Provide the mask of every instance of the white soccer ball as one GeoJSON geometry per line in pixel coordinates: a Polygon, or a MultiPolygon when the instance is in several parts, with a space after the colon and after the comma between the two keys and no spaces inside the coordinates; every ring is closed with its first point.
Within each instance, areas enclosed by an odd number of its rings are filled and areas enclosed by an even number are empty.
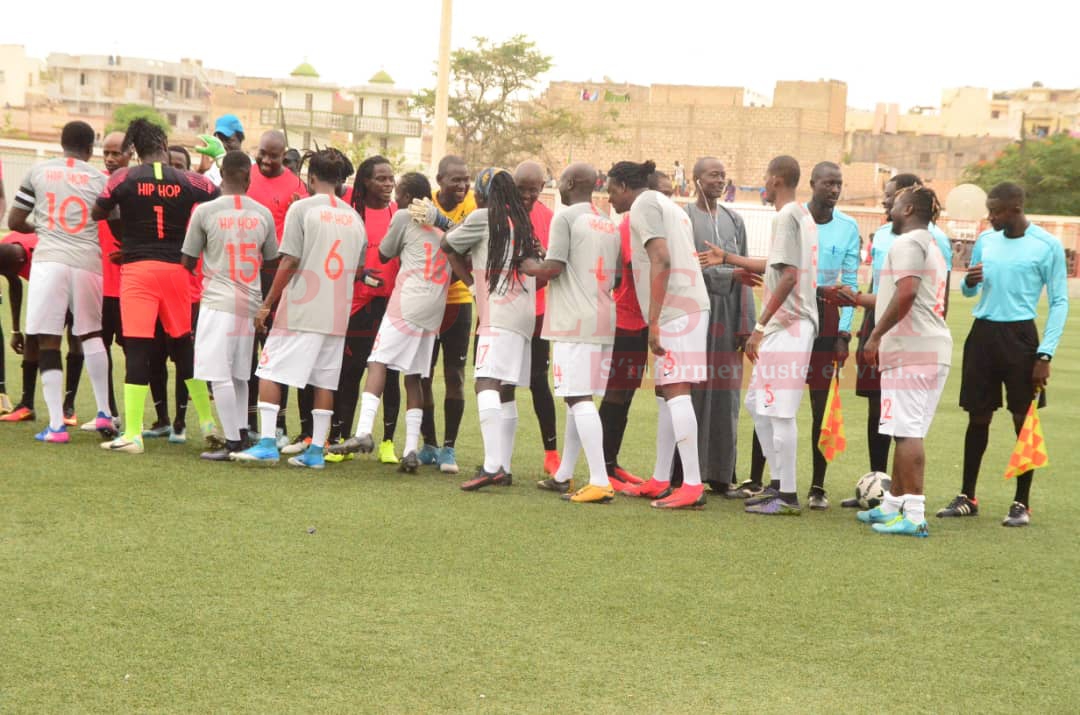
{"type": "Polygon", "coordinates": [[[861,477],[858,481],[855,488],[855,494],[860,506],[864,509],[874,508],[880,504],[884,495],[891,487],[891,479],[888,474],[881,472],[869,472],[861,477]]]}

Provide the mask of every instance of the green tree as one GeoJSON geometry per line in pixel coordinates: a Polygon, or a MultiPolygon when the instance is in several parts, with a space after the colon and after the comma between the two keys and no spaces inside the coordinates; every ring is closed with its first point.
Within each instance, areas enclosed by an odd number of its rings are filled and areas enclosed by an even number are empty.
{"type": "MultiPolygon", "coordinates": [[[[564,109],[553,109],[528,96],[535,88],[539,77],[552,67],[552,58],[537,50],[534,42],[519,33],[500,45],[482,37],[475,37],[473,48],[454,50],[450,58],[449,141],[472,166],[486,165],[509,166],[519,159],[531,156],[545,156],[544,144],[561,139],[580,139],[607,131],[604,126],[588,126],[578,114],[564,109]]],[[[414,105],[430,119],[434,116],[435,89],[425,89],[414,98],[414,105]]]]}
{"type": "Polygon", "coordinates": [[[999,183],[1007,181],[1020,185],[1027,195],[1024,208],[1031,214],[1080,216],[1080,139],[1064,134],[1059,134],[1046,139],[1028,140],[1008,147],[993,160],[978,163],[965,168],[964,180],[978,185],[988,191],[999,183]]]}
{"type": "Polygon", "coordinates": [[[125,132],[132,121],[139,118],[144,118],[163,129],[168,134],[172,128],[164,116],[151,106],[138,104],[127,104],[117,107],[114,111],[111,122],[106,127],[106,134],[117,131],[125,132]]]}

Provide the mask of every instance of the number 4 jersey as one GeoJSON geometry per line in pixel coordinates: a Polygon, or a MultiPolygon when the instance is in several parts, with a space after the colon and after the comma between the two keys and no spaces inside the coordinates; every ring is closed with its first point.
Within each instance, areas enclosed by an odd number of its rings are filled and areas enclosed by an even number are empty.
{"type": "Polygon", "coordinates": [[[401,257],[401,263],[387,311],[389,317],[402,319],[423,330],[434,332],[439,330],[444,314],[451,273],[447,258],[440,248],[442,232],[430,227],[421,227],[413,222],[407,210],[399,210],[393,216],[388,231],[379,246],[381,256],[387,258],[401,257]]]}
{"type": "Polygon", "coordinates": [[[226,195],[198,206],[192,214],[182,249],[183,254],[193,258],[203,257],[203,290],[201,303],[203,307],[253,318],[261,302],[260,271],[263,262],[275,259],[278,253],[274,220],[270,211],[254,199],[239,195],[226,195]]]}
{"type": "Polygon", "coordinates": [[[108,176],[85,162],[72,158],[57,158],[33,165],[14,198],[15,207],[28,211],[33,216],[38,242],[34,257],[35,262],[55,262],[101,275],[102,269],[97,223],[90,218],[91,207],[106,185],[108,176]]]}
{"type": "Polygon", "coordinates": [[[366,245],[366,233],[360,216],[345,202],[325,193],[292,203],[287,213],[279,253],[298,259],[299,265],[289,281],[277,309],[275,328],[342,336],[346,334],[355,279],[364,262],[366,245]]]}

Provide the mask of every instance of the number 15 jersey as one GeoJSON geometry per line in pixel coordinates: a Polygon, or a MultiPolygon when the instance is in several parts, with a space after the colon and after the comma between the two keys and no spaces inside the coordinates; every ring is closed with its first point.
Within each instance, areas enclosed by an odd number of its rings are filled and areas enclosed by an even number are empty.
{"type": "Polygon", "coordinates": [[[273,260],[278,254],[274,220],[270,211],[254,199],[240,195],[226,195],[198,206],[192,214],[182,249],[184,255],[194,258],[202,257],[204,282],[201,303],[202,307],[252,318],[261,303],[260,272],[263,261],[273,260]]]}

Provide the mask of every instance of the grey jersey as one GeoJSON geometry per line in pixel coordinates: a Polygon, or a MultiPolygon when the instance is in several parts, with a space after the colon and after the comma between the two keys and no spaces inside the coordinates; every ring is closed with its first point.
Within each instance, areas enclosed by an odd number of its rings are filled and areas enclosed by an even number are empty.
{"type": "Polygon", "coordinates": [[[780,285],[784,266],[790,266],[798,269],[798,279],[782,305],[774,314],[765,328],[764,334],[769,335],[786,329],[792,324],[800,320],[810,321],[817,331],[818,314],[817,307],[817,227],[807,208],[801,203],[792,200],[778,211],[772,225],[772,235],[764,280],[764,305],[768,304],[770,297],[780,285]]]}
{"type": "Polygon", "coordinates": [[[99,274],[103,273],[97,223],[91,219],[90,212],[98,197],[104,190],[108,179],[107,175],[85,162],[72,158],[56,158],[36,164],[29,171],[14,198],[14,205],[31,213],[39,241],[33,258],[37,262],[55,262],[99,274]]]}
{"type": "Polygon", "coordinates": [[[422,227],[413,222],[407,210],[401,209],[394,214],[387,232],[379,245],[380,255],[387,258],[401,257],[401,264],[387,309],[387,315],[393,318],[399,318],[427,331],[438,331],[445,311],[448,286],[451,279],[451,271],[446,256],[440,248],[442,233],[433,227],[422,227]]]}
{"type": "Polygon", "coordinates": [[[362,269],[366,246],[366,233],[360,216],[342,200],[324,193],[292,203],[286,215],[280,254],[298,258],[299,266],[287,284],[278,306],[275,325],[291,330],[345,336],[357,272],[362,269]]]}
{"type": "Polygon", "coordinates": [[[920,279],[915,301],[906,317],[881,337],[879,360],[881,369],[930,364],[950,366],[953,345],[950,331],[944,319],[945,299],[948,288],[948,269],[943,255],[935,239],[928,230],[918,229],[903,234],[897,238],[890,248],[881,272],[875,309],[875,320],[879,321],[896,294],[896,283],[905,278],[914,277],[920,279]]]}
{"type": "Polygon", "coordinates": [[[630,211],[632,264],[638,301],[645,320],[649,321],[652,281],[650,275],[651,263],[646,248],[648,242],[660,237],[666,240],[670,261],[670,270],[667,277],[667,290],[659,320],[661,326],[686,315],[709,310],[709,301],[694,242],[692,225],[687,214],[669,199],[656,191],[646,190],[635,199],[630,211]]]}
{"type": "Polygon", "coordinates": [[[573,205],[553,216],[546,258],[566,264],[564,271],[550,282],[548,307],[542,334],[545,339],[563,342],[613,344],[615,329],[615,305],[611,292],[620,259],[621,243],[617,227],[608,217],[598,214],[588,202],[573,205]]]}
{"type": "Polygon", "coordinates": [[[263,261],[272,260],[278,256],[276,237],[273,219],[268,209],[249,197],[240,195],[228,195],[200,205],[193,211],[182,248],[182,253],[193,258],[203,257],[203,292],[201,302],[203,307],[248,317],[254,316],[262,300],[260,285],[260,271],[263,261]]]}
{"type": "MultiPolygon", "coordinates": [[[[508,278],[498,287],[505,288],[505,292],[489,294],[487,270],[489,235],[487,209],[476,209],[466,217],[465,221],[446,235],[446,239],[456,253],[470,256],[472,260],[472,271],[475,287],[479,329],[493,327],[514,332],[527,338],[531,338],[535,328],[535,278],[521,274],[508,278]]],[[[511,269],[509,259],[502,269],[508,273],[511,269]]]]}

